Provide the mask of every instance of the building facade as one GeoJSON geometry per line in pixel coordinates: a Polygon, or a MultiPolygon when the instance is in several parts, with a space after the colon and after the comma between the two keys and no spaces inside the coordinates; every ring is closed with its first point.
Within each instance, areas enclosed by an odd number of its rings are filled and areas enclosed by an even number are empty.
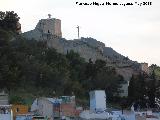
{"type": "Polygon", "coordinates": [[[55,119],[54,118],[54,103],[56,103],[56,100],[52,98],[37,98],[33,103],[31,107],[31,111],[34,112],[35,115],[46,117],[51,120],[55,119]]]}
{"type": "Polygon", "coordinates": [[[16,117],[19,116],[27,115],[29,112],[29,107],[26,105],[12,105],[11,108],[13,112],[13,120],[16,120],[16,117]]]}
{"type": "Polygon", "coordinates": [[[58,119],[64,116],[67,117],[74,117],[79,116],[80,110],[77,110],[76,107],[75,100],[75,96],[62,96],[58,98],[37,98],[33,103],[31,107],[31,111],[34,112],[35,115],[46,117],[51,120],[55,119],[59,118],[58,119]]]}
{"type": "Polygon", "coordinates": [[[106,108],[106,95],[104,90],[96,90],[92,91],[89,93],[90,97],[90,110],[93,111],[104,111],[106,108]]]}

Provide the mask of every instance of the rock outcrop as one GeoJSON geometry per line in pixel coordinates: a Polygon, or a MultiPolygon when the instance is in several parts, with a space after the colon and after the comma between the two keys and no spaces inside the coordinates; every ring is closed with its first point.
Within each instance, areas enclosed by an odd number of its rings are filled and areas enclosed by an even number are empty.
{"type": "Polygon", "coordinates": [[[93,62],[94,61],[98,59],[101,59],[109,62],[109,60],[105,55],[104,57],[103,51],[105,47],[104,43],[99,42],[92,38],[84,38],[72,40],[67,40],[63,38],[57,38],[54,36],[50,34],[43,33],[36,29],[34,30],[33,30],[23,34],[25,37],[31,40],[31,39],[35,39],[39,41],[45,41],[47,42],[47,46],[51,48],[55,48],[57,51],[57,52],[65,54],[71,50],[73,50],[75,52],[79,53],[81,57],[85,58],[86,62],[87,61],[91,58],[93,62]]]}

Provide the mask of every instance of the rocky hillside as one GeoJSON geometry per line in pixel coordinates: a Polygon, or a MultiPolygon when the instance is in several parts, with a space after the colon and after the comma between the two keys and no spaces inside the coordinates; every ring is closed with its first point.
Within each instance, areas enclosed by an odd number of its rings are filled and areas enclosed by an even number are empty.
{"type": "MultiPolygon", "coordinates": [[[[67,40],[64,38],[58,37],[59,33],[58,36],[51,32],[53,28],[52,27],[54,26],[51,26],[47,27],[49,22],[50,22],[50,20],[46,19],[44,20],[40,20],[35,29],[27,32],[23,33],[23,36],[30,40],[33,39],[37,40],[38,41],[42,41],[46,42],[48,47],[51,48],[55,48],[59,53],[66,54],[70,52],[72,49],[75,53],[76,52],[88,62],[90,59],[94,62],[98,59],[106,61],[106,66],[113,67],[114,67],[117,73],[122,76],[125,81],[121,88],[123,92],[120,93],[120,96],[128,96],[128,83],[133,74],[135,74],[140,71],[139,70],[140,67],[138,63],[129,59],[129,58],[122,55],[111,48],[110,47],[106,47],[105,44],[92,38],[83,38],[71,40],[67,40]],[[40,24],[41,22],[41,26],[40,24]]],[[[61,32],[61,30],[58,31],[61,32]]]]}
{"type": "Polygon", "coordinates": [[[48,33],[44,33],[41,31],[35,28],[34,30],[29,31],[25,33],[23,33],[24,37],[28,38],[29,39],[34,39],[38,41],[46,41],[48,46],[49,47],[54,48],[59,52],[65,54],[71,50],[72,50],[78,53],[87,61],[90,59],[92,59],[92,61],[99,59],[105,60],[107,63],[107,65],[125,66],[131,66],[137,63],[130,60],[126,57],[118,53],[111,48],[110,47],[106,47],[105,44],[92,38],[84,38],[82,37],[81,39],[67,40],[64,38],[58,38],[53,35],[48,33]]]}
{"type": "MultiPolygon", "coordinates": [[[[52,33],[46,31],[52,30],[52,27],[50,26],[46,29],[44,26],[40,28],[41,27],[37,27],[41,22],[45,22],[46,24],[47,20],[46,18],[44,21],[42,20],[41,19],[35,28],[36,29],[23,33],[23,36],[30,40],[33,39],[37,40],[38,41],[44,41],[46,42],[48,47],[53,48],[54,48],[58,51],[57,52],[65,54],[71,50],[80,54],[81,57],[85,58],[86,61],[89,61],[89,59],[92,59],[93,62],[99,59],[106,61],[107,64],[105,65],[115,67],[118,73],[123,76],[126,81],[128,81],[132,75],[133,74],[139,69],[139,64],[136,62],[129,59],[129,58],[122,55],[111,48],[110,47],[106,47],[105,44],[92,38],[83,38],[71,40],[67,40],[64,38],[57,37],[57,36],[52,34],[52,33]],[[128,75],[129,72],[129,77],[128,75]]],[[[49,22],[50,20],[50,19],[48,20],[49,22]]]]}

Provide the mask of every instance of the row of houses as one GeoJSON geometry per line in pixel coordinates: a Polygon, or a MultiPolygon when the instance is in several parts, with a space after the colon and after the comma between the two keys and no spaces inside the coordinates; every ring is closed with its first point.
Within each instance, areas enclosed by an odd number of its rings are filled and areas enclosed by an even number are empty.
{"type": "Polygon", "coordinates": [[[56,119],[63,118],[67,117],[72,118],[78,117],[82,109],[77,109],[75,100],[75,96],[61,96],[58,98],[54,98],[40,97],[35,99],[30,107],[26,105],[20,105],[14,104],[10,105],[8,101],[8,95],[3,92],[1,93],[0,94],[0,120],[52,120],[56,119]]]}
{"type": "Polygon", "coordinates": [[[34,101],[31,107],[31,111],[34,112],[35,115],[41,115],[46,117],[50,119],[51,120],[58,118],[64,117],[64,116],[72,118],[78,117],[81,110],[77,109],[76,107],[75,96],[62,96],[58,98],[45,98],[47,97],[38,98],[34,101]]]}

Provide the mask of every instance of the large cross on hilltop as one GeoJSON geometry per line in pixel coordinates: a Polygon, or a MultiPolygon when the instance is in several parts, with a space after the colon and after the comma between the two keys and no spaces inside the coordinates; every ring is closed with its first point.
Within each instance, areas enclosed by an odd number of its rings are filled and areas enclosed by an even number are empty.
{"type": "Polygon", "coordinates": [[[76,28],[78,29],[78,40],[79,38],[79,30],[80,26],[79,28],[78,24],[76,28]]]}

